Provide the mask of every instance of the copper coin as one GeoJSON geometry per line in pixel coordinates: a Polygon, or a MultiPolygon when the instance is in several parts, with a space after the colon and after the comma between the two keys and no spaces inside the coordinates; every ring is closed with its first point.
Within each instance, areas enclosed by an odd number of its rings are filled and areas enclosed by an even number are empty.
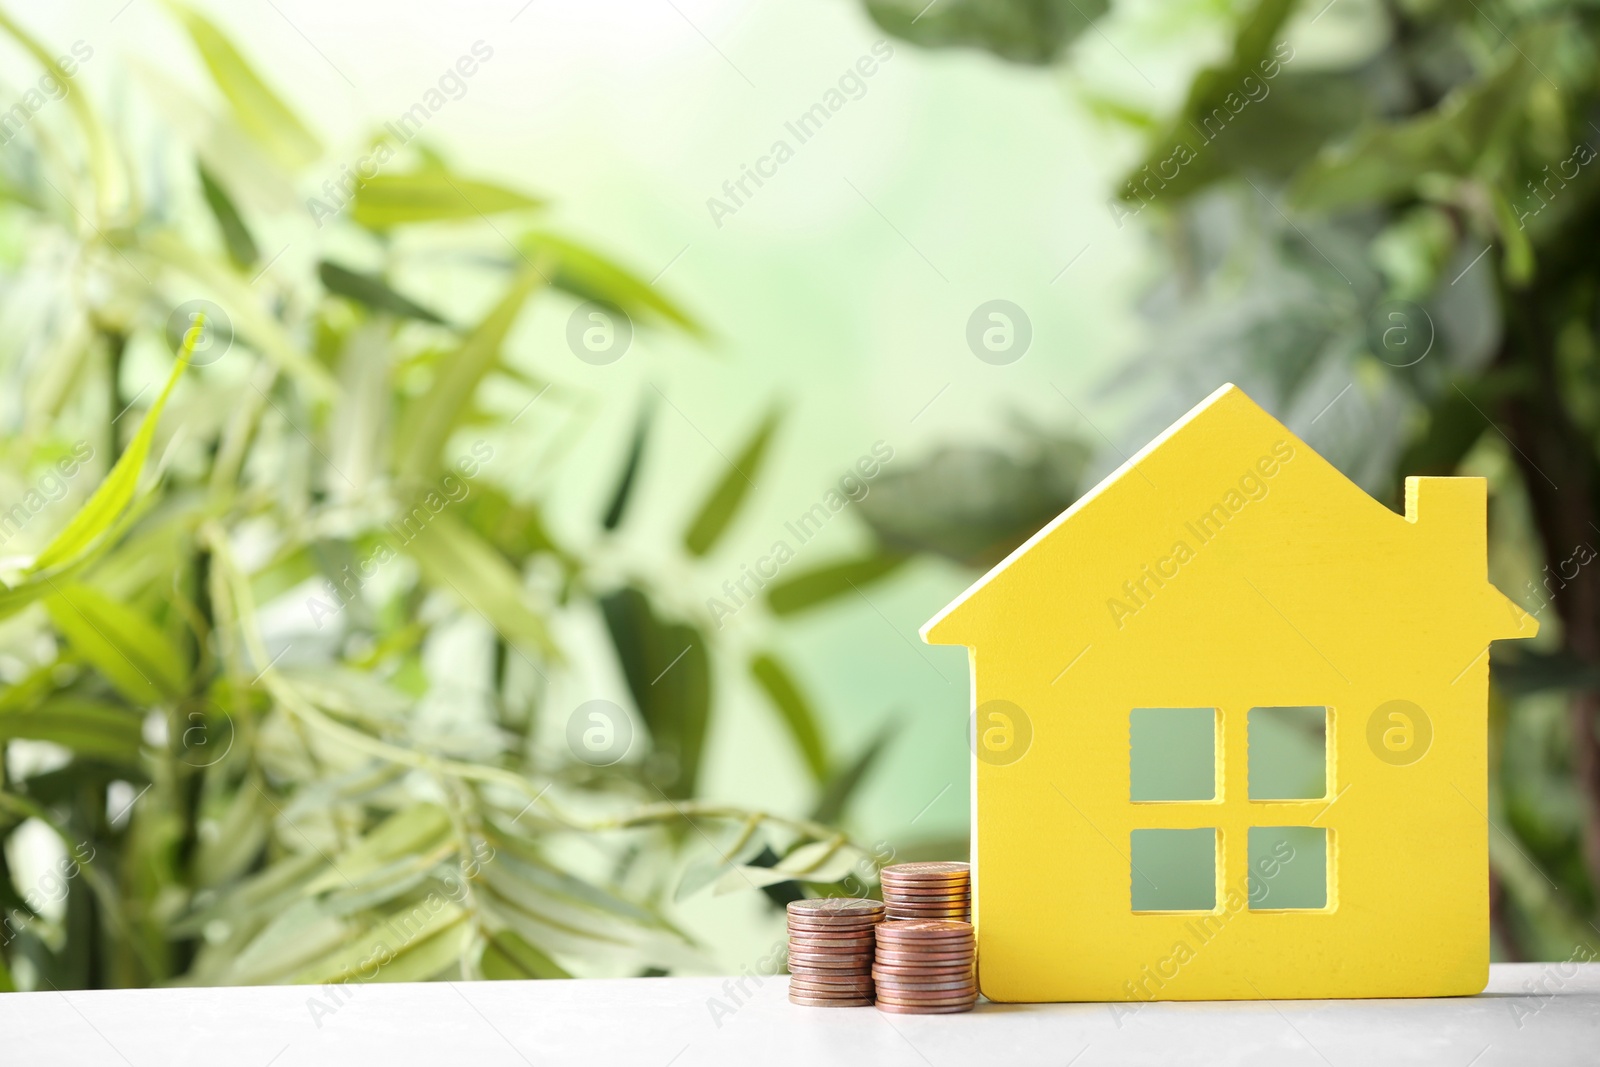
{"type": "Polygon", "coordinates": [[[867,974],[789,974],[789,985],[805,985],[814,989],[872,989],[872,977],[867,974]]]}
{"type": "Polygon", "coordinates": [[[966,945],[979,944],[971,934],[913,934],[909,937],[894,933],[894,929],[900,923],[882,923],[886,933],[880,933],[873,941],[882,949],[897,949],[903,952],[916,952],[921,949],[927,952],[936,952],[940,949],[965,949],[966,945]]]}
{"type": "Polygon", "coordinates": [[[805,1006],[818,1007],[863,1007],[872,1006],[874,1002],[870,997],[862,998],[837,999],[831,998],[819,998],[800,996],[790,993],[789,998],[792,1003],[805,1006]]]}
{"type": "Polygon", "coordinates": [[[944,982],[909,985],[884,981],[877,983],[875,987],[879,994],[892,993],[896,991],[921,994],[938,992],[953,995],[960,993],[975,995],[977,991],[976,982],[970,979],[952,979],[944,982]]]}
{"type": "Polygon", "coordinates": [[[946,1003],[957,1002],[975,997],[978,992],[975,982],[963,989],[947,990],[923,990],[907,989],[885,985],[878,986],[876,994],[878,999],[893,1003],[946,1003]]]}
{"type": "Polygon", "coordinates": [[[976,945],[972,935],[944,936],[916,936],[903,938],[892,935],[879,935],[875,942],[878,947],[896,951],[931,951],[963,949],[976,945]]]}
{"type": "Polygon", "coordinates": [[[880,1012],[895,1014],[941,1014],[960,1013],[972,1010],[975,1005],[976,1001],[956,1006],[943,1007],[929,1006],[912,1006],[891,1004],[880,1001],[875,1004],[880,1012]]]}
{"type": "Polygon", "coordinates": [[[864,941],[870,941],[874,934],[873,926],[854,928],[797,927],[792,924],[788,930],[789,937],[848,940],[858,938],[864,941]]]}
{"type": "Polygon", "coordinates": [[[848,952],[870,951],[875,942],[868,937],[854,940],[807,938],[791,937],[788,942],[790,951],[823,951],[840,950],[848,952]]]}
{"type": "Polygon", "coordinates": [[[875,960],[888,963],[912,963],[967,962],[973,961],[975,953],[969,948],[903,949],[897,946],[881,946],[874,955],[875,960]]]}
{"type": "Polygon", "coordinates": [[[892,974],[881,972],[875,972],[872,979],[887,988],[913,988],[949,985],[956,987],[972,984],[976,981],[975,972],[968,968],[959,972],[948,974],[892,974]]]}
{"type": "Polygon", "coordinates": [[[869,973],[876,981],[891,982],[904,980],[915,981],[947,980],[970,977],[975,973],[972,965],[962,965],[932,968],[893,967],[887,969],[882,965],[874,967],[869,973]]]}
{"type": "Polygon", "coordinates": [[[894,864],[883,868],[879,871],[881,879],[916,881],[938,881],[956,878],[970,878],[970,865],[963,862],[941,861],[894,864]]]}
{"type": "Polygon", "coordinates": [[[956,921],[964,921],[970,913],[965,911],[953,910],[952,911],[932,912],[919,911],[913,912],[891,912],[889,922],[912,921],[926,919],[942,919],[956,921]]]}
{"type": "Polygon", "coordinates": [[[799,996],[817,999],[872,999],[875,995],[874,987],[847,989],[840,987],[820,987],[793,985],[788,990],[790,996],[799,996]]]}
{"type": "Polygon", "coordinates": [[[872,957],[878,954],[869,949],[865,952],[799,952],[789,949],[789,963],[872,963],[872,957]]]}
{"type": "Polygon", "coordinates": [[[863,898],[823,897],[788,902],[786,913],[792,916],[803,916],[810,919],[848,915],[853,916],[866,916],[874,913],[882,908],[881,902],[863,898]]]}
{"type": "MultiPolygon", "coordinates": [[[[932,919],[948,919],[952,916],[963,916],[970,915],[970,906],[965,904],[913,905],[891,904],[886,910],[886,916],[889,921],[901,921],[925,918],[932,919]]],[[[968,921],[960,918],[950,921],[968,921]]]]}
{"type": "Polygon", "coordinates": [[[901,894],[892,890],[885,892],[885,911],[898,907],[970,906],[972,898],[970,894],[929,894],[921,895],[901,894]]]}
{"type": "Polygon", "coordinates": [[[905,884],[892,881],[884,884],[886,893],[910,896],[946,896],[971,894],[971,884],[963,882],[946,885],[905,884]]]}
{"type": "Polygon", "coordinates": [[[886,897],[885,913],[898,908],[945,908],[970,907],[971,897],[963,895],[954,895],[946,897],[902,898],[892,893],[886,897]]]}
{"type": "Polygon", "coordinates": [[[854,919],[825,922],[798,921],[791,918],[787,925],[788,932],[814,933],[833,936],[837,933],[851,933],[861,931],[871,931],[881,920],[883,916],[879,915],[866,920],[854,919]]]}
{"type": "Polygon", "coordinates": [[[881,1007],[910,1007],[919,1009],[938,1008],[969,1008],[977,1003],[975,996],[955,998],[944,1001],[908,1001],[886,1000],[881,997],[877,998],[876,1003],[881,1007]]]}
{"type": "Polygon", "coordinates": [[[869,974],[847,973],[803,973],[790,975],[791,983],[821,988],[863,988],[873,985],[873,980],[869,974]]]}
{"type": "Polygon", "coordinates": [[[805,996],[820,998],[836,998],[843,999],[874,996],[874,988],[871,984],[858,987],[830,986],[822,986],[796,982],[790,982],[789,993],[805,996]]]}
{"type": "Polygon", "coordinates": [[[795,924],[789,924],[788,931],[791,936],[795,936],[842,940],[863,939],[871,939],[875,934],[876,926],[881,923],[871,923],[858,926],[824,925],[814,926],[795,924]]]}
{"type": "Polygon", "coordinates": [[[974,931],[971,923],[945,920],[921,920],[894,924],[891,929],[893,935],[899,937],[928,937],[963,935],[971,936],[974,931]]]}
{"type": "Polygon", "coordinates": [[[975,980],[961,984],[956,984],[943,989],[906,987],[884,983],[877,986],[877,995],[892,1002],[912,1001],[952,1001],[970,998],[977,995],[978,991],[975,980]]]}
{"type": "Polygon", "coordinates": [[[814,987],[864,988],[872,985],[873,981],[869,975],[851,974],[803,974],[791,975],[791,984],[801,984],[814,987]]]}
{"type": "Polygon", "coordinates": [[[791,974],[840,974],[869,975],[871,966],[871,960],[855,961],[836,965],[807,961],[797,961],[791,959],[788,963],[788,968],[791,974]]]}

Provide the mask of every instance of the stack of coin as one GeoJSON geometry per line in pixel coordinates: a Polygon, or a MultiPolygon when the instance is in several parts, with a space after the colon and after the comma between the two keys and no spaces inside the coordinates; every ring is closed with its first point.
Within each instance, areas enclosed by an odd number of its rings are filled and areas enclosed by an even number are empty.
{"type": "Polygon", "coordinates": [[[818,898],[790,902],[787,907],[789,942],[788,965],[790,973],[789,998],[793,1003],[823,1007],[869,1007],[873,1002],[872,964],[874,956],[874,929],[884,917],[884,906],[878,901],[853,898],[818,898]]]}
{"type": "Polygon", "coordinates": [[[973,1009],[978,995],[975,970],[975,940],[971,923],[946,920],[912,920],[881,923],[876,930],[876,954],[872,972],[876,988],[876,1003],[879,1011],[902,1014],[938,1014],[964,1012],[973,1009]]]}
{"type": "Polygon", "coordinates": [[[947,919],[969,923],[971,911],[970,869],[968,864],[957,862],[923,862],[894,865],[884,868],[880,875],[887,916],[890,920],[931,919],[947,919]]]}

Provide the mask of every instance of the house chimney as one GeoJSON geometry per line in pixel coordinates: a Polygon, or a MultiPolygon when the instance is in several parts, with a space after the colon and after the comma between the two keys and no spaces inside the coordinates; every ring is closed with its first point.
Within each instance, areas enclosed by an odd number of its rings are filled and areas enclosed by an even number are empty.
{"type": "Polygon", "coordinates": [[[1487,575],[1487,481],[1481,477],[1406,477],[1405,482],[1406,519],[1433,532],[1433,536],[1447,537],[1464,558],[1475,561],[1474,565],[1487,575]]]}

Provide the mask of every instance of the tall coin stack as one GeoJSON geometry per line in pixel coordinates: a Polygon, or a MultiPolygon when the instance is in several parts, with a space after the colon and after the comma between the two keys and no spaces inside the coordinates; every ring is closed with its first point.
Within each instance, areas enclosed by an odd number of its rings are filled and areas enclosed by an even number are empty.
{"type": "Polygon", "coordinates": [[[970,870],[969,864],[957,862],[924,862],[900,864],[887,867],[880,872],[883,898],[889,920],[942,919],[970,922],[971,907],[970,870]]]}
{"type": "Polygon", "coordinates": [[[875,900],[850,898],[816,898],[789,902],[787,909],[788,935],[789,999],[796,1004],[824,1007],[859,1007],[873,1005],[874,930],[884,918],[884,905],[875,900]]]}
{"type": "Polygon", "coordinates": [[[876,953],[872,974],[876,987],[876,1005],[881,1012],[904,1014],[936,1014],[966,1012],[974,1007],[978,994],[975,970],[975,942],[971,923],[947,920],[906,920],[881,923],[876,930],[876,953]]]}

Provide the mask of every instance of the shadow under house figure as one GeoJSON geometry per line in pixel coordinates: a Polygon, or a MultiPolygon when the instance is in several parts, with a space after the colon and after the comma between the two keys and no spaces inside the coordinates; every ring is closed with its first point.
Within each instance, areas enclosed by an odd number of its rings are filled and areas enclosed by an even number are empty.
{"type": "Polygon", "coordinates": [[[1477,994],[1487,983],[1489,956],[1487,749],[1488,642],[1535,635],[1538,623],[1486,581],[1486,481],[1475,477],[1407,478],[1403,517],[1374,500],[1231,384],[1217,391],[1014,552],[923,628],[926,642],[968,646],[975,678],[973,901],[981,992],[999,1002],[1401,997],[1477,994]],[[1311,713],[1323,752],[1321,782],[1286,790],[1251,749],[1258,717],[1311,713]],[[1314,892],[1289,900],[1272,882],[1288,856],[1300,876],[1312,871],[1314,892]],[[1167,771],[1175,742],[1201,761],[1198,775],[1167,771]]]}

